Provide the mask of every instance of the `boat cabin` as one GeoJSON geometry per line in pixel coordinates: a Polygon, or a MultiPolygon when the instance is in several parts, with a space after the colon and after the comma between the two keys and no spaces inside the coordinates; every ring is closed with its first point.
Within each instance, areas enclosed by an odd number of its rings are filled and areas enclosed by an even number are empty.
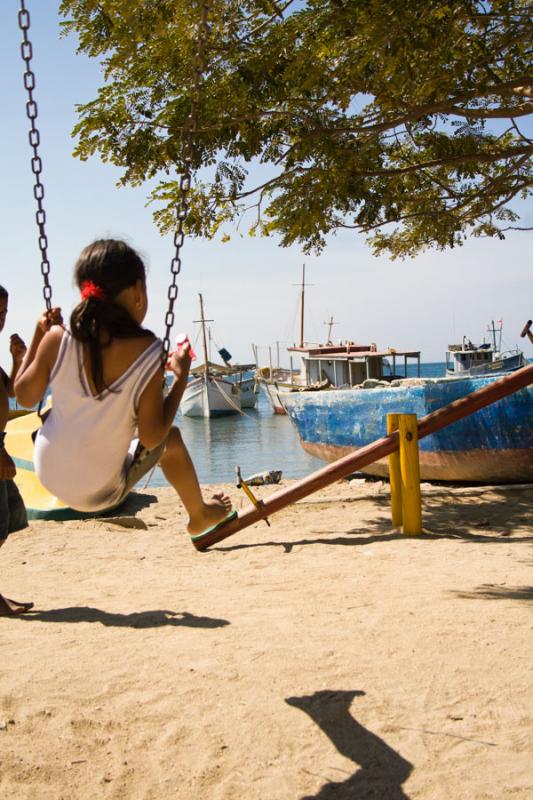
{"type": "Polygon", "coordinates": [[[287,349],[291,357],[291,372],[293,357],[297,358],[299,362],[300,379],[299,384],[308,387],[318,386],[324,383],[332,387],[355,386],[369,379],[389,382],[394,380],[408,377],[408,362],[416,362],[416,376],[420,377],[420,351],[402,351],[391,348],[380,352],[375,344],[356,344],[352,341],[335,345],[328,344],[324,345],[313,344],[300,347],[295,346],[287,349]]]}
{"type": "Polygon", "coordinates": [[[487,343],[477,346],[468,340],[464,339],[462,344],[450,344],[446,353],[446,370],[447,374],[465,375],[470,373],[473,368],[480,367],[485,369],[493,362],[494,351],[491,345],[487,343]]]}

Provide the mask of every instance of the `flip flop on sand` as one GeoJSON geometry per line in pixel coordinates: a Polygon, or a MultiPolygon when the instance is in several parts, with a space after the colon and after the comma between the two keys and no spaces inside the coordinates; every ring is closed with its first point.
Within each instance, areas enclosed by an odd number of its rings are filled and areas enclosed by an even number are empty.
{"type": "Polygon", "coordinates": [[[222,527],[230,521],[238,517],[238,511],[231,511],[229,514],[216,524],[197,534],[190,534],[191,540],[194,542],[203,540],[202,538],[215,531],[222,527]]]}
{"type": "Polygon", "coordinates": [[[30,611],[34,605],[32,602],[19,602],[5,597],[0,594],[0,616],[16,616],[30,611]]]}

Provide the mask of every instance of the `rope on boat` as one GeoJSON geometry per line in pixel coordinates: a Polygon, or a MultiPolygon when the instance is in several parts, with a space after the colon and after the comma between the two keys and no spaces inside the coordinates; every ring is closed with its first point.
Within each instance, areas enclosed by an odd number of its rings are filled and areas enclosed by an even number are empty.
{"type": "Polygon", "coordinates": [[[218,390],[235,410],[243,416],[248,417],[250,416],[243,411],[231,398],[219,385],[215,379],[211,378],[213,383],[218,390]]]}

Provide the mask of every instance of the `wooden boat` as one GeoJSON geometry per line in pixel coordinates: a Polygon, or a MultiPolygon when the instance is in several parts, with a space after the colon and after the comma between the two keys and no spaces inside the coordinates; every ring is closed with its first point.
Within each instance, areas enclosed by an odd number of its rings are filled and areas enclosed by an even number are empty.
{"type": "Polygon", "coordinates": [[[281,415],[285,415],[286,413],[281,401],[279,392],[290,391],[294,385],[299,386],[298,380],[299,376],[297,373],[291,373],[289,369],[263,367],[257,370],[255,381],[258,388],[262,391],[268,402],[274,414],[281,415]]]}
{"type": "MultiPolygon", "coordinates": [[[[280,392],[289,389],[294,385],[301,385],[299,371],[292,368],[292,361],[289,369],[280,367],[280,353],[279,342],[277,342],[277,365],[273,367],[272,350],[269,346],[269,366],[259,367],[258,349],[256,345],[252,345],[257,366],[256,383],[266,398],[274,414],[279,415],[287,414],[280,400],[280,392]]],[[[303,266],[300,299],[300,343],[303,347],[304,337],[304,319],[305,297],[305,263],[303,266]]]]}
{"type": "MultiPolygon", "coordinates": [[[[412,379],[391,382],[365,382],[360,387],[316,392],[288,393],[283,395],[282,401],[306,451],[310,454],[326,461],[333,461],[386,435],[386,418],[388,413],[414,413],[421,417],[490,383],[494,378],[484,376],[470,378],[412,379]]],[[[532,482],[533,477],[533,388],[530,386],[420,441],[420,470],[422,480],[434,480],[491,483],[532,482]]],[[[385,459],[364,469],[371,475],[387,476],[388,466],[385,459]]]]}
{"type": "Polygon", "coordinates": [[[181,413],[186,416],[210,418],[232,414],[241,413],[241,398],[239,385],[230,381],[213,371],[206,365],[206,370],[203,374],[193,375],[186,388],[180,405],[181,413]]]}
{"type": "Polygon", "coordinates": [[[267,396],[275,413],[286,413],[285,400],[287,393],[298,393],[318,390],[354,387],[366,381],[390,381],[408,378],[410,362],[415,362],[416,375],[420,375],[420,351],[402,351],[391,348],[380,352],[375,344],[367,345],[356,344],[350,341],[343,344],[333,345],[310,344],[287,349],[298,357],[298,371],[290,379],[284,381],[276,378],[275,373],[273,378],[258,376],[258,382],[267,396]]]}
{"type": "Polygon", "coordinates": [[[186,388],[180,405],[181,413],[186,416],[208,418],[241,413],[241,408],[255,408],[257,397],[255,376],[250,372],[255,369],[255,364],[230,364],[231,356],[223,347],[219,351],[225,363],[217,364],[210,361],[208,352],[206,322],[204,311],[203,298],[200,293],[200,319],[204,358],[204,363],[191,370],[191,378],[186,388]]]}
{"type": "Polygon", "coordinates": [[[503,324],[502,320],[497,321],[498,328],[493,320],[488,330],[491,335],[492,342],[483,342],[479,344],[474,344],[464,335],[461,344],[450,344],[446,353],[446,375],[462,377],[487,375],[517,370],[527,364],[526,359],[522,351],[517,347],[502,352],[502,342],[503,324]]]}
{"type": "Polygon", "coordinates": [[[255,379],[255,375],[248,377],[245,376],[246,368],[238,371],[233,382],[237,382],[240,388],[241,404],[241,409],[251,409],[256,408],[259,388],[255,379]]]}

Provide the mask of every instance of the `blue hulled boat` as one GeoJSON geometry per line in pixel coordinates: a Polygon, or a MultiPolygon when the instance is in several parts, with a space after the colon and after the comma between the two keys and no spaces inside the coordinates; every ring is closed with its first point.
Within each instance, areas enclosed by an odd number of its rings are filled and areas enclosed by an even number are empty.
{"type": "MultiPolygon", "coordinates": [[[[388,385],[369,381],[359,387],[302,393],[296,392],[282,394],[283,404],[299,435],[302,446],[310,454],[326,461],[333,461],[386,435],[386,418],[388,413],[414,413],[420,418],[494,381],[494,376],[484,377],[428,379],[421,378],[395,381],[388,385]]],[[[421,478],[425,480],[466,481],[488,483],[533,482],[533,387],[530,386],[420,441],[420,462],[421,478]]],[[[388,475],[388,465],[385,459],[364,469],[370,474],[384,476],[388,475]]]]}

